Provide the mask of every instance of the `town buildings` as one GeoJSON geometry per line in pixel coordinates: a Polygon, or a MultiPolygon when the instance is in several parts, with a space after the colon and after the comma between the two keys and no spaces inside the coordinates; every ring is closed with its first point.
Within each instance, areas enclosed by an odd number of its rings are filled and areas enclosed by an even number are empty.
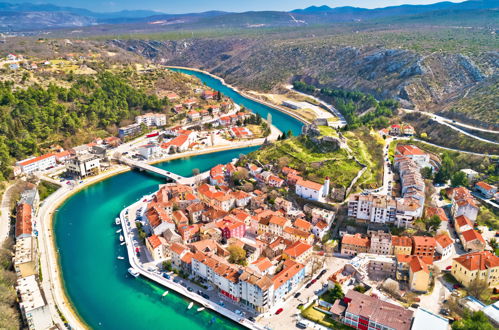
{"type": "Polygon", "coordinates": [[[295,188],[295,193],[299,196],[303,198],[312,200],[317,201],[323,201],[329,194],[329,189],[330,181],[328,177],[326,177],[324,184],[320,184],[312,181],[302,179],[297,181],[295,188]]]}
{"type": "Polygon", "coordinates": [[[486,198],[493,198],[497,192],[497,187],[494,186],[482,181],[475,183],[475,189],[480,193],[486,198]]]}
{"type": "Polygon", "coordinates": [[[89,176],[97,175],[100,170],[100,157],[96,155],[90,154],[84,154],[86,155],[77,156],[69,159],[66,163],[66,168],[68,173],[75,176],[79,178],[83,178],[89,176]]]}
{"type": "Polygon", "coordinates": [[[343,323],[356,329],[385,329],[408,330],[411,328],[412,319],[413,315],[413,311],[404,308],[381,300],[375,297],[368,296],[350,289],[343,299],[337,299],[330,311],[334,317],[343,323]]]}
{"type": "Polygon", "coordinates": [[[28,237],[20,238],[16,240],[15,249],[15,253],[13,261],[14,265],[14,269],[18,278],[27,277],[33,275],[38,275],[37,241],[32,235],[28,237]]]}
{"type": "Polygon", "coordinates": [[[29,329],[36,330],[42,329],[43,330],[48,329],[52,327],[52,322],[51,313],[34,275],[29,276],[18,279],[16,287],[20,300],[19,305],[20,309],[29,329]]]}
{"type": "Polygon", "coordinates": [[[479,210],[478,204],[467,188],[461,187],[456,188],[452,188],[448,194],[451,200],[452,204],[451,212],[454,218],[456,218],[462,215],[466,216],[470,220],[474,223],[477,217],[479,210]]]}
{"type": "Polygon", "coordinates": [[[146,114],[139,116],[138,115],[135,119],[137,124],[143,124],[149,127],[151,126],[155,126],[160,127],[165,126],[167,122],[167,119],[165,114],[157,113],[146,113],[146,114]]]}
{"type": "Polygon", "coordinates": [[[342,237],[341,246],[341,254],[347,255],[354,256],[360,253],[367,253],[369,249],[370,244],[369,242],[369,238],[363,236],[359,234],[352,235],[346,234],[342,237]]]}
{"type": "Polygon", "coordinates": [[[483,281],[489,287],[499,284],[499,257],[496,256],[489,251],[481,251],[479,252],[474,252],[457,257],[453,259],[452,268],[451,272],[454,277],[458,281],[467,288],[475,280],[483,281]]]}
{"type": "Polygon", "coordinates": [[[140,133],[142,129],[141,126],[142,125],[138,123],[134,123],[127,126],[121,127],[119,128],[118,133],[119,138],[122,139],[136,135],[140,133]]]}
{"type": "Polygon", "coordinates": [[[56,166],[56,158],[54,154],[50,153],[51,154],[47,154],[40,156],[36,157],[32,157],[21,161],[16,162],[16,166],[18,166],[24,174],[29,174],[34,172],[43,171],[55,166],[56,166]]]}

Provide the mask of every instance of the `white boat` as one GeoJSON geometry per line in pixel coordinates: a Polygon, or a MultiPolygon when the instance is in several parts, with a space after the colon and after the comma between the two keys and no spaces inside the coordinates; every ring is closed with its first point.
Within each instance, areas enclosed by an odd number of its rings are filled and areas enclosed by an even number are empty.
{"type": "Polygon", "coordinates": [[[124,240],[124,239],[123,235],[120,235],[120,241],[123,242],[124,240]]]}
{"type": "Polygon", "coordinates": [[[121,229],[119,229],[115,232],[118,233],[119,233],[123,230],[121,229]]]}
{"type": "Polygon", "coordinates": [[[124,242],[120,243],[120,245],[125,245],[126,243],[127,242],[124,242]]]}
{"type": "Polygon", "coordinates": [[[118,216],[115,220],[115,224],[118,225],[122,224],[121,223],[121,220],[118,216]]]}
{"type": "Polygon", "coordinates": [[[168,290],[166,291],[162,294],[163,297],[167,295],[169,292],[168,290]]]}
{"type": "Polygon", "coordinates": [[[201,311],[205,310],[205,307],[201,307],[197,309],[197,312],[201,312],[201,311]]]}
{"type": "Polygon", "coordinates": [[[118,256],[117,259],[122,260],[126,259],[122,256],[118,256]]]}
{"type": "Polygon", "coordinates": [[[191,302],[188,306],[189,311],[192,307],[193,307],[194,303],[195,302],[191,302]]]}
{"type": "Polygon", "coordinates": [[[130,273],[134,278],[135,276],[135,278],[139,276],[140,274],[137,270],[132,267],[128,268],[129,275],[130,273]]]}

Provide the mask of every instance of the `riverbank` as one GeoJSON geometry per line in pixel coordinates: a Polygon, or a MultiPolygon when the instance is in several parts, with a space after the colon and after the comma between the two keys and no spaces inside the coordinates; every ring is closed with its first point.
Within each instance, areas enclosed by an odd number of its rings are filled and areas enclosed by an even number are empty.
{"type": "Polygon", "coordinates": [[[209,76],[220,81],[223,85],[233,90],[238,93],[242,96],[253,101],[264,105],[273,109],[281,112],[299,121],[304,124],[310,124],[310,122],[293,112],[284,108],[275,105],[260,99],[254,97],[236,87],[229,84],[222,78],[212,74],[209,72],[200,69],[178,66],[166,66],[166,68],[178,69],[199,72],[209,76]]]}
{"type": "MultiPolygon", "coordinates": [[[[40,208],[39,213],[39,222],[41,226],[41,230],[39,238],[42,249],[41,257],[42,261],[42,273],[50,275],[44,277],[43,284],[44,288],[48,288],[53,299],[54,303],[53,308],[57,314],[57,308],[64,316],[74,329],[87,329],[89,327],[74,308],[70,300],[65,287],[61,269],[61,266],[55,242],[56,238],[55,235],[51,235],[54,227],[54,214],[58,208],[74,195],[91,186],[117,175],[132,171],[129,166],[116,165],[113,169],[102,173],[89,179],[84,180],[84,182],[75,186],[63,186],[50,196],[40,208]]],[[[166,163],[175,160],[231,150],[243,149],[248,147],[261,145],[263,141],[256,142],[248,141],[243,144],[230,146],[230,145],[171,155],[170,157],[156,160],[149,163],[154,164],[166,163]]]]}

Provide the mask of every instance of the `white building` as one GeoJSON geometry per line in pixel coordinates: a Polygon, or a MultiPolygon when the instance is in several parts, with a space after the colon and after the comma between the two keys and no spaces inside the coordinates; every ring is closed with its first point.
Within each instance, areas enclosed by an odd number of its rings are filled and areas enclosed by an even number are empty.
{"type": "Polygon", "coordinates": [[[296,184],[295,189],[295,193],[299,196],[303,198],[312,200],[317,201],[322,201],[328,196],[329,192],[329,184],[330,182],[327,177],[323,185],[318,183],[307,180],[299,180],[296,184]]]}
{"type": "Polygon", "coordinates": [[[17,281],[17,286],[16,288],[20,297],[20,301],[19,306],[26,321],[29,329],[38,330],[42,330],[51,328],[53,323],[51,317],[50,311],[48,306],[45,302],[43,295],[36,280],[35,275],[32,275],[27,277],[21,278],[17,281]]]}
{"type": "Polygon", "coordinates": [[[27,174],[48,169],[48,168],[56,166],[56,158],[54,154],[46,154],[41,156],[29,158],[16,163],[16,166],[19,166],[22,172],[23,173],[27,174]]]}
{"type": "Polygon", "coordinates": [[[138,148],[138,152],[144,159],[148,160],[155,157],[156,156],[160,153],[161,149],[158,145],[154,144],[145,144],[147,145],[143,145],[138,148]]]}
{"type": "Polygon", "coordinates": [[[81,178],[85,177],[89,175],[95,175],[99,173],[100,167],[100,158],[95,155],[87,154],[89,155],[83,155],[70,159],[66,163],[66,167],[68,172],[81,178]]]}
{"type": "Polygon", "coordinates": [[[453,242],[454,242],[452,238],[445,234],[441,234],[443,235],[437,235],[435,238],[436,242],[436,246],[435,250],[442,256],[442,259],[445,259],[452,255],[453,242]]]}
{"type": "Polygon", "coordinates": [[[418,166],[422,168],[427,167],[433,167],[430,163],[430,156],[419,148],[415,146],[411,145],[398,145],[396,149],[396,154],[404,156],[413,160],[418,166]]]}
{"type": "Polygon", "coordinates": [[[165,114],[153,113],[146,113],[146,114],[139,116],[138,115],[135,119],[137,124],[144,124],[149,127],[150,126],[156,126],[160,127],[161,126],[165,126],[167,122],[167,119],[165,114]]]}

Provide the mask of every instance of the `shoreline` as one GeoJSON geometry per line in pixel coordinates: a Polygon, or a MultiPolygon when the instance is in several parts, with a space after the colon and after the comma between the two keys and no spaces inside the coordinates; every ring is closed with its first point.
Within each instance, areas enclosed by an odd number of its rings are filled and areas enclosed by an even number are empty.
{"type": "MultiPolygon", "coordinates": [[[[117,175],[132,171],[132,169],[128,166],[121,165],[114,169],[104,172],[88,181],[83,183],[72,189],[65,192],[57,198],[55,202],[51,203],[47,210],[48,221],[43,229],[45,232],[48,228],[48,233],[52,233],[47,241],[49,252],[55,256],[55,260],[51,260],[47,255],[49,264],[55,263],[55,269],[48,270],[52,278],[56,278],[56,283],[52,283],[52,289],[58,292],[53,292],[53,295],[60,294],[59,298],[62,298],[62,305],[55,302],[56,307],[69,323],[69,319],[73,317],[73,322],[77,323],[70,326],[83,329],[90,329],[90,327],[83,319],[74,306],[67,291],[64,279],[59,255],[56,246],[56,237],[54,229],[55,221],[54,215],[56,210],[62,206],[66,201],[74,195],[91,186],[106,180],[117,175]]],[[[257,146],[262,144],[247,146],[237,146],[235,147],[227,146],[214,150],[202,150],[198,153],[187,155],[177,154],[166,160],[155,160],[149,164],[165,163],[177,159],[193,157],[200,155],[247,148],[257,146]]],[[[68,187],[62,187],[63,190],[68,187]]],[[[44,219],[40,219],[41,223],[44,219]]]]}
{"type": "MultiPolygon", "coordinates": [[[[59,314],[63,316],[66,320],[73,328],[90,329],[90,327],[84,320],[78,312],[67,291],[63,275],[59,253],[57,252],[55,232],[54,230],[55,220],[54,215],[56,210],[62,206],[66,201],[74,195],[91,186],[117,175],[125,173],[133,169],[129,167],[120,165],[119,167],[100,174],[86,182],[82,183],[70,190],[62,191],[62,195],[57,197],[54,202],[50,203],[44,211],[47,214],[38,220],[43,224],[43,234],[47,240],[45,243],[48,250],[46,256],[48,265],[54,265],[54,268],[46,269],[42,267],[42,271],[47,271],[49,280],[51,287],[51,294],[54,300],[54,304],[59,314]],[[45,221],[48,216],[48,221],[45,221]]],[[[200,72],[220,81],[223,85],[234,90],[242,96],[255,102],[262,104],[287,115],[304,124],[309,124],[309,122],[289,111],[248,95],[237,88],[226,83],[224,79],[202,70],[184,67],[177,67],[169,66],[166,68],[176,68],[200,72]]],[[[188,155],[182,154],[177,154],[167,159],[161,159],[148,162],[150,165],[168,162],[177,159],[193,157],[205,154],[248,148],[262,145],[263,143],[248,144],[250,145],[232,146],[229,145],[220,147],[215,150],[202,150],[188,155]]],[[[58,189],[68,189],[64,186],[58,189]]],[[[45,205],[39,209],[39,215],[42,209],[45,205]]]]}
{"type": "Polygon", "coordinates": [[[241,96],[251,100],[252,101],[259,103],[281,112],[299,121],[304,124],[309,124],[311,123],[291,111],[270,103],[263,100],[258,99],[250,95],[236,87],[228,83],[222,78],[211,73],[207,71],[199,69],[180,66],[165,66],[166,68],[179,69],[194,71],[205,74],[213,78],[218,80],[225,86],[233,90],[241,95],[241,96]]]}

